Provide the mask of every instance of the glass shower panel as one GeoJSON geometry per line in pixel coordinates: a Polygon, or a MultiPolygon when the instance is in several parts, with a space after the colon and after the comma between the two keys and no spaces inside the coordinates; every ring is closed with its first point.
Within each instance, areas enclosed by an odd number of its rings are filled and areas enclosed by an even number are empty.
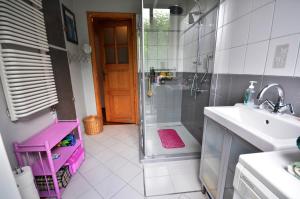
{"type": "Polygon", "coordinates": [[[139,101],[139,111],[140,115],[139,136],[139,140],[140,156],[143,160],[145,156],[145,122],[144,118],[145,116],[144,112],[145,108],[145,86],[144,82],[145,78],[144,69],[144,49],[143,51],[144,42],[143,37],[144,39],[143,22],[143,17],[144,13],[143,8],[143,0],[142,1],[141,7],[142,11],[142,15],[137,18],[137,23],[138,27],[137,29],[137,33],[138,59],[138,81],[139,101]]]}
{"type": "Polygon", "coordinates": [[[145,15],[148,14],[144,19],[144,42],[145,64],[145,69],[147,89],[146,106],[146,120],[147,124],[167,123],[180,121],[180,102],[181,94],[180,87],[178,87],[179,81],[176,77],[176,72],[178,71],[177,62],[178,64],[177,57],[172,56],[172,51],[178,51],[179,46],[170,39],[169,38],[170,36],[179,34],[180,30],[178,29],[171,29],[170,24],[170,18],[178,16],[170,16],[170,9],[160,8],[145,8],[145,15]]]}
{"type": "Polygon", "coordinates": [[[143,48],[144,52],[144,73],[145,77],[144,81],[145,89],[145,108],[144,112],[145,128],[145,152],[147,157],[150,157],[180,154],[186,152],[188,147],[170,150],[163,147],[162,142],[157,130],[171,129],[176,131],[183,140],[181,133],[182,134],[186,134],[187,130],[181,125],[181,103],[182,91],[181,87],[182,79],[182,75],[179,69],[182,60],[180,54],[182,47],[179,42],[183,20],[185,16],[180,14],[171,14],[169,8],[172,4],[166,6],[164,1],[145,1],[143,12],[144,39],[143,40],[144,44],[143,48]]]}
{"type": "MultiPolygon", "coordinates": [[[[182,1],[176,0],[167,2],[162,0],[144,0],[142,21],[143,25],[143,38],[141,49],[143,52],[143,57],[142,86],[144,95],[143,98],[143,119],[145,125],[144,134],[145,158],[168,157],[176,157],[184,155],[195,156],[200,157],[201,148],[203,121],[203,110],[205,106],[208,106],[211,74],[204,68],[208,68],[212,63],[214,51],[214,45],[208,46],[206,50],[200,50],[200,42],[213,44],[214,34],[214,23],[207,25],[212,30],[205,29],[206,24],[194,23],[190,24],[191,13],[196,13],[196,18],[199,7],[194,0],[188,0],[182,1]],[[185,147],[168,148],[162,144],[173,140],[161,138],[158,131],[170,129],[176,133],[184,143],[185,147]],[[206,34],[208,41],[200,41],[200,38],[205,36],[201,33],[206,34]]],[[[211,0],[198,0],[205,3],[202,11],[210,9],[205,1],[211,2],[211,0]]],[[[210,16],[212,20],[204,20],[212,22],[217,12],[211,12],[210,16]]]]}

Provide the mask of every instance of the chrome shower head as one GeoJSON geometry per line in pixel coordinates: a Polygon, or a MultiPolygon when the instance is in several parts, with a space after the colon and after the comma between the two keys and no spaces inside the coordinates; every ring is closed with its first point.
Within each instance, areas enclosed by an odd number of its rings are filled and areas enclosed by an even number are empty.
{"type": "Polygon", "coordinates": [[[189,18],[188,22],[189,24],[193,24],[200,19],[202,12],[201,13],[201,8],[200,1],[198,0],[194,0],[194,3],[195,1],[197,8],[198,6],[198,10],[196,11],[189,12],[189,18]],[[199,16],[197,20],[195,20],[194,16],[195,16],[197,15],[199,16]]]}
{"type": "Polygon", "coordinates": [[[191,24],[193,24],[195,21],[193,15],[194,14],[189,13],[188,23],[191,24]]]}

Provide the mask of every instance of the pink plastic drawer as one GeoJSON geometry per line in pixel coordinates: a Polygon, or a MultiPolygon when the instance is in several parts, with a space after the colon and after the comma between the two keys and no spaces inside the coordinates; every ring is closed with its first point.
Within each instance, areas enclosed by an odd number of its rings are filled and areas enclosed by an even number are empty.
{"type": "Polygon", "coordinates": [[[69,166],[69,170],[72,175],[76,173],[76,171],[77,171],[84,160],[84,151],[82,147],[78,147],[78,148],[67,161],[66,164],[67,165],[69,166]]]}

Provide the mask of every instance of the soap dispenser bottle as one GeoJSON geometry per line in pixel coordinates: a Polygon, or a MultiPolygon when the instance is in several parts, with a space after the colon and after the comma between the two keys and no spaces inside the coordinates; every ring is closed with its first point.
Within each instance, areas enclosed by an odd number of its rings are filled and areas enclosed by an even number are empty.
{"type": "Polygon", "coordinates": [[[255,96],[254,95],[255,93],[254,84],[258,83],[255,81],[249,81],[250,85],[249,86],[246,90],[244,96],[244,104],[249,106],[254,107],[254,100],[255,96]]]}

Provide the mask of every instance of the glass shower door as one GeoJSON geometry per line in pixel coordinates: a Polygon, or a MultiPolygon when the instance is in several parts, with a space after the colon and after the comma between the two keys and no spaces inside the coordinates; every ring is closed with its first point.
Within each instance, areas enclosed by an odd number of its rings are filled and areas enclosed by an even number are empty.
{"type": "Polygon", "coordinates": [[[212,44],[215,38],[215,20],[217,13],[217,8],[212,9],[212,5],[216,1],[206,0],[210,3],[205,4],[202,11],[211,10],[203,19],[203,25],[199,18],[200,14],[198,2],[193,0],[178,1],[148,0],[143,0],[141,51],[143,67],[140,71],[141,100],[143,109],[142,123],[143,123],[142,134],[144,141],[140,144],[143,146],[146,159],[158,158],[181,157],[186,156],[199,158],[201,153],[202,133],[204,119],[203,112],[204,107],[209,105],[209,97],[211,73],[211,65],[213,65],[214,47],[212,44]],[[171,130],[176,132],[184,144],[184,147],[180,147],[168,148],[162,145],[164,141],[158,132],[161,130],[171,130]],[[202,43],[206,48],[201,50],[202,43]],[[195,17],[193,22],[189,19],[195,17]]]}
{"type": "Polygon", "coordinates": [[[179,68],[182,60],[179,59],[181,53],[180,38],[181,28],[180,23],[184,17],[180,15],[172,15],[169,9],[164,6],[160,6],[161,0],[156,5],[154,1],[152,5],[145,5],[143,9],[143,33],[144,37],[143,41],[144,61],[144,86],[145,90],[144,101],[145,140],[145,155],[150,158],[180,153],[180,149],[169,150],[164,148],[160,136],[159,138],[158,130],[165,129],[175,129],[179,133],[183,133],[181,130],[182,126],[180,121],[181,119],[181,98],[182,91],[181,87],[182,81],[182,75],[179,68]]]}

